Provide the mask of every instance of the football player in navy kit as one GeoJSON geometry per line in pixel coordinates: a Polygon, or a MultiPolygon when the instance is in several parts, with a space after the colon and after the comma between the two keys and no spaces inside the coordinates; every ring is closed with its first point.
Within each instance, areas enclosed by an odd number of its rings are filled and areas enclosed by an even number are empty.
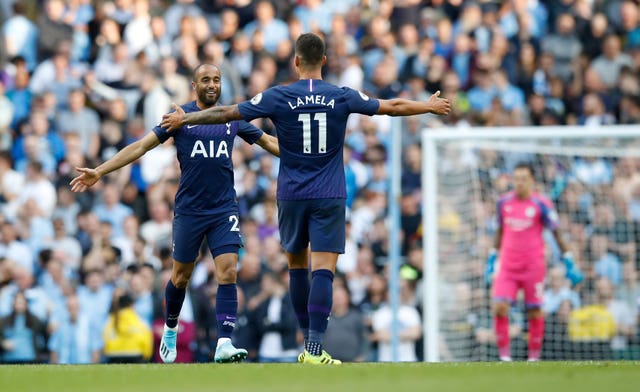
{"type": "Polygon", "coordinates": [[[339,360],[333,358],[322,349],[323,334],[326,329],[332,304],[332,285],[338,255],[345,252],[345,203],[346,197],[343,152],[347,118],[352,113],[404,116],[428,113],[447,115],[450,110],[450,101],[439,97],[438,91],[425,102],[397,98],[386,100],[371,98],[361,92],[345,87],[341,88],[322,80],[321,70],[326,61],[324,41],[316,35],[309,33],[300,35],[296,43],[294,61],[299,80],[289,85],[272,87],[237,105],[219,106],[198,112],[186,113],[178,108],[175,112],[164,116],[162,126],[172,130],[190,124],[207,124],[267,117],[275,123],[280,149],[280,163],[277,192],[279,229],[282,243],[288,258],[290,278],[290,291],[294,309],[305,338],[305,350],[299,356],[299,362],[315,364],[340,364],[339,360]],[[309,244],[310,244],[312,273],[309,281],[309,244]]]}
{"type": "MultiPolygon", "coordinates": [[[[247,351],[233,346],[230,337],[235,325],[237,312],[236,268],[238,252],[242,245],[233,175],[232,150],[235,136],[239,136],[249,143],[256,143],[274,155],[279,155],[278,140],[243,120],[233,120],[216,125],[186,125],[171,133],[159,125],[139,140],[125,147],[110,159],[94,169],[86,168],[76,168],[81,174],[71,181],[72,191],[80,192],[95,184],[101,177],[134,161],[158,145],[173,137],[181,170],[179,187],[176,195],[173,226],[173,271],[165,290],[166,310],[164,331],[159,349],[160,356],[165,363],[173,363],[176,357],[176,341],[178,329],[178,319],[188,283],[191,277],[203,238],[207,239],[210,250],[215,261],[216,275],[219,284],[216,300],[216,312],[219,337],[214,358],[216,362],[237,362],[247,357],[247,351]]],[[[218,68],[211,64],[201,64],[194,72],[192,86],[196,91],[197,99],[180,107],[185,112],[196,112],[215,106],[220,96],[221,88],[221,75],[218,68]]]]}

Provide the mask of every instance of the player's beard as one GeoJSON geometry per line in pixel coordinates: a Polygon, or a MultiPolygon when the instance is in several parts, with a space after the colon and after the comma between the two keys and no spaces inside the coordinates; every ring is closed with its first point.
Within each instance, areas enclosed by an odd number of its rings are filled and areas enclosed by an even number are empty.
{"type": "Polygon", "coordinates": [[[218,100],[220,96],[220,91],[218,88],[211,99],[209,96],[206,90],[200,91],[198,95],[199,100],[206,106],[209,107],[216,105],[218,100]]]}

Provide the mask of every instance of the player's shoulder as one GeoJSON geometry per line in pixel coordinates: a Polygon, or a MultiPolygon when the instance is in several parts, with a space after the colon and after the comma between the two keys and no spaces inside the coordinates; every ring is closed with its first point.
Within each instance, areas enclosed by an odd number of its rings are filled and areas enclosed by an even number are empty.
{"type": "Polygon", "coordinates": [[[350,87],[342,86],[344,87],[339,87],[341,93],[345,99],[352,102],[365,103],[371,102],[378,101],[377,97],[369,95],[369,94],[357,89],[354,89],[350,87]]]}
{"type": "Polygon", "coordinates": [[[332,85],[336,92],[337,92],[344,95],[354,95],[358,94],[362,97],[366,95],[360,91],[347,86],[342,86],[332,85]]]}
{"type": "Polygon", "coordinates": [[[351,92],[356,92],[359,91],[348,86],[343,86],[331,85],[336,89],[346,93],[351,92]]]}
{"type": "Polygon", "coordinates": [[[504,193],[498,198],[498,204],[503,204],[507,202],[511,201],[515,199],[515,192],[511,191],[504,193]]]}
{"type": "Polygon", "coordinates": [[[190,102],[189,102],[179,106],[187,113],[191,112],[198,111],[200,110],[197,105],[195,100],[190,102]]]}
{"type": "Polygon", "coordinates": [[[550,198],[549,199],[546,195],[536,192],[534,192],[531,197],[531,200],[535,203],[545,207],[550,208],[554,205],[553,204],[550,198]]]}
{"type": "Polygon", "coordinates": [[[240,106],[247,104],[254,106],[269,104],[273,102],[278,98],[286,92],[282,88],[287,86],[272,86],[256,94],[250,99],[240,104],[240,106]]]}
{"type": "Polygon", "coordinates": [[[278,85],[272,86],[266,89],[259,94],[265,94],[269,95],[274,94],[281,94],[289,90],[292,90],[294,86],[292,85],[294,84],[290,84],[286,85],[278,85]]]}

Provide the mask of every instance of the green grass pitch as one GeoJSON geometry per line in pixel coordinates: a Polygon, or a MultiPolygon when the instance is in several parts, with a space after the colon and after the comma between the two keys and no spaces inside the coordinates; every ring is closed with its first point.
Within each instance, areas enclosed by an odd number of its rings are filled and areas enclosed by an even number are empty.
{"type": "Polygon", "coordinates": [[[406,364],[347,364],[332,367],[291,364],[241,364],[219,365],[214,364],[180,365],[90,365],[82,366],[60,365],[42,365],[0,366],[0,390],[8,392],[49,391],[103,391],[108,392],[213,391],[334,392],[348,391],[359,392],[377,392],[422,391],[445,392],[467,391],[476,392],[486,391],[495,392],[509,391],[526,392],[576,391],[581,392],[611,392],[640,391],[640,362],[554,362],[520,363],[457,363],[435,364],[418,363],[406,364]]]}

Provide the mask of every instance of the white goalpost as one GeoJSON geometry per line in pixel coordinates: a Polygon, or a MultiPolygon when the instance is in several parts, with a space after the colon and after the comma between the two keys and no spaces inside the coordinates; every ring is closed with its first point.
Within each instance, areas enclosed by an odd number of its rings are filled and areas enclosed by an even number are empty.
{"type": "MultiPolygon", "coordinates": [[[[640,185],[630,190],[625,188],[627,177],[631,188],[640,177],[640,125],[592,127],[580,126],[427,129],[422,132],[422,203],[423,277],[421,297],[423,309],[424,356],[426,362],[488,360],[496,359],[490,312],[490,291],[483,283],[483,269],[495,228],[494,209],[498,195],[506,190],[513,165],[523,161],[531,163],[534,168],[539,190],[554,202],[560,215],[560,231],[572,248],[576,260],[587,278],[575,289],[562,279],[546,283],[545,292],[547,326],[543,346],[543,359],[606,359],[640,355],[640,336],[637,331],[639,302],[633,306],[625,268],[637,270],[640,263],[640,185]],[[607,299],[606,284],[600,280],[611,280],[611,298],[607,299]]],[[[527,328],[522,306],[515,305],[511,316],[512,350],[526,350],[527,328]]],[[[547,234],[547,277],[560,274],[561,266],[557,247],[547,234]]]]}

